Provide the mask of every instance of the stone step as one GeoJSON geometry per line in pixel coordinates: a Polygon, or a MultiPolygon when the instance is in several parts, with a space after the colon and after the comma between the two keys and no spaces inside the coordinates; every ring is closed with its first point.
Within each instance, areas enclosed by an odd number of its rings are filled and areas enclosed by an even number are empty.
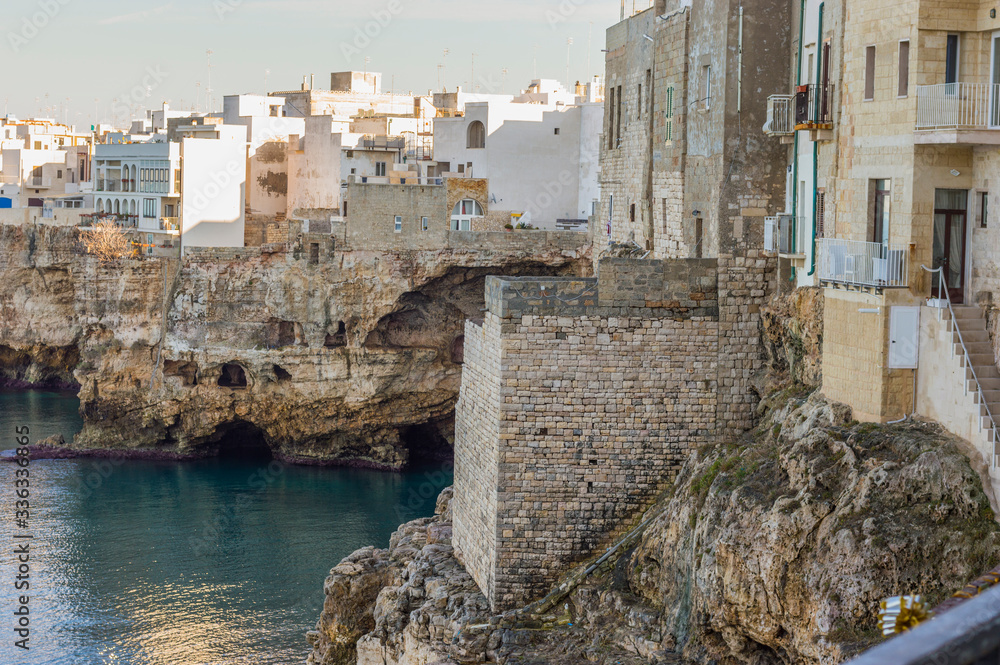
{"type": "Polygon", "coordinates": [[[965,342],[965,347],[970,354],[988,354],[993,355],[994,352],[992,343],[988,341],[973,341],[966,339],[965,342]]]}
{"type": "Polygon", "coordinates": [[[978,318],[983,319],[983,313],[981,308],[977,306],[957,305],[952,307],[955,315],[955,318],[960,320],[978,318]]]}
{"type": "MultiPolygon", "coordinates": [[[[995,403],[1000,404],[1000,390],[989,390],[984,388],[982,391],[983,398],[987,404],[993,404],[995,403]]],[[[979,399],[979,392],[974,392],[977,399],[979,399]]]]}
{"type": "Polygon", "coordinates": [[[995,367],[995,359],[992,353],[970,353],[969,358],[973,367],[976,369],[978,375],[981,369],[986,369],[990,367],[995,367]]]}
{"type": "Polygon", "coordinates": [[[985,332],[987,331],[985,319],[980,318],[978,319],[968,319],[953,321],[950,322],[950,330],[955,331],[957,322],[957,327],[961,332],[963,337],[967,334],[977,332],[985,332]]]}
{"type": "Polygon", "coordinates": [[[990,377],[980,377],[980,382],[982,390],[1000,390],[1000,378],[990,377]]]}
{"type": "MultiPolygon", "coordinates": [[[[990,336],[984,325],[983,330],[967,330],[964,328],[961,330],[962,338],[967,345],[979,343],[990,343],[990,336]]],[[[959,344],[958,333],[954,333],[954,342],[959,344]]]]}

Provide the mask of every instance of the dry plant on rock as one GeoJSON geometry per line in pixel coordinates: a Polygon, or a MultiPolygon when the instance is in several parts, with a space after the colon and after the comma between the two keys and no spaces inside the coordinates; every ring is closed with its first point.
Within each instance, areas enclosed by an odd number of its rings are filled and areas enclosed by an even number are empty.
{"type": "Polygon", "coordinates": [[[102,264],[113,264],[128,258],[133,258],[136,254],[135,248],[126,231],[110,220],[105,220],[97,223],[90,229],[83,232],[81,239],[88,253],[95,256],[102,264]]]}

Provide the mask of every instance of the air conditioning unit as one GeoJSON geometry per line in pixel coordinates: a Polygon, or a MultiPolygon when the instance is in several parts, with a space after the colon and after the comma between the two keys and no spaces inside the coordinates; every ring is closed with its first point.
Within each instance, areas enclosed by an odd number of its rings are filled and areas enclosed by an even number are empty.
{"type": "Polygon", "coordinates": [[[764,250],[770,252],[776,252],[780,254],[794,254],[793,231],[794,217],[788,214],[765,218],[764,227],[764,250]]]}

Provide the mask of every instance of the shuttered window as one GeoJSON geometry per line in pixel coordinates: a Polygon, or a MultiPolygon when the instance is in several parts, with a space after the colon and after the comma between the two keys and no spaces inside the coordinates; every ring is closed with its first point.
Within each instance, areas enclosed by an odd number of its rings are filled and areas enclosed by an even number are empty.
{"type": "Polygon", "coordinates": [[[665,141],[669,142],[673,140],[673,117],[674,95],[674,87],[672,86],[667,88],[666,92],[665,109],[665,141]]]}

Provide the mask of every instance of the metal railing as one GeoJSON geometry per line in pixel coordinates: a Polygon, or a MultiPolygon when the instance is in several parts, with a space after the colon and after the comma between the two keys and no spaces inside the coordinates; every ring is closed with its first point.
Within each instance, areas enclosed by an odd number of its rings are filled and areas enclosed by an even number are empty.
{"type": "Polygon", "coordinates": [[[950,297],[944,273],[944,266],[933,269],[921,265],[922,269],[930,273],[937,273],[939,280],[939,299],[943,295],[947,305],[954,329],[961,345],[965,363],[974,381],[981,408],[985,410],[991,424],[992,442],[992,451],[989,462],[990,468],[997,468],[997,461],[998,435],[996,422],[985,398],[981,383],[977,375],[958,323],[950,297]]]}
{"type": "Polygon", "coordinates": [[[795,97],[795,129],[805,129],[828,128],[833,126],[834,90],[834,85],[809,84],[798,87],[795,97]]]}
{"type": "Polygon", "coordinates": [[[795,128],[793,109],[793,95],[772,95],[767,99],[766,122],[763,128],[764,133],[769,136],[789,136],[794,134],[795,128]]]}
{"type": "Polygon", "coordinates": [[[96,187],[95,191],[100,192],[117,192],[122,191],[119,182],[112,180],[96,180],[96,187]]]}
{"type": "Polygon", "coordinates": [[[359,144],[357,148],[370,149],[403,150],[406,148],[406,141],[404,137],[394,137],[371,135],[365,135],[359,144]]]}
{"type": "Polygon", "coordinates": [[[984,129],[1000,129],[1000,85],[958,82],[945,84],[921,86],[917,86],[917,111],[916,130],[938,129],[959,129],[963,128],[984,129]]]}
{"type": "Polygon", "coordinates": [[[439,177],[422,177],[406,175],[389,177],[390,176],[369,176],[353,175],[348,178],[349,183],[362,184],[393,184],[416,185],[426,185],[439,186],[444,184],[443,178],[439,177]]]}
{"type": "Polygon", "coordinates": [[[902,288],[908,286],[909,263],[909,254],[907,248],[902,245],[820,238],[817,242],[818,260],[818,272],[820,281],[881,288],[902,288]]]}
{"type": "Polygon", "coordinates": [[[772,252],[777,252],[781,254],[793,254],[795,249],[793,245],[793,227],[796,219],[790,215],[780,215],[772,217],[765,217],[764,236],[764,250],[772,252]]]}

